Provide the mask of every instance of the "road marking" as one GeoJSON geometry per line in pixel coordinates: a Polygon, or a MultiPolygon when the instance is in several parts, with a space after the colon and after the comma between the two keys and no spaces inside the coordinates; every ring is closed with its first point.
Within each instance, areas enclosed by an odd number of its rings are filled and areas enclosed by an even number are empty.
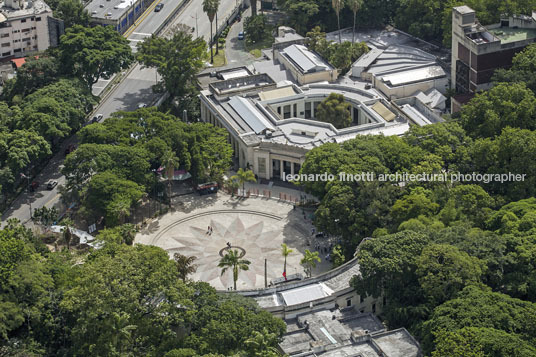
{"type": "Polygon", "coordinates": [[[153,34],[147,33],[142,33],[136,32],[132,32],[132,35],[137,35],[146,36],[150,36],[153,34]]]}
{"type": "Polygon", "coordinates": [[[129,39],[129,41],[136,42],[146,41],[144,40],[146,39],[129,39]]]}
{"type": "Polygon", "coordinates": [[[46,206],[53,201],[57,200],[61,195],[62,194],[56,194],[56,196],[55,196],[44,204],[43,206],[46,206]]]}
{"type": "Polygon", "coordinates": [[[146,10],[135,22],[123,35],[126,38],[128,38],[141,23],[148,17],[150,13],[152,13],[154,9],[159,1],[155,0],[146,10]]]}

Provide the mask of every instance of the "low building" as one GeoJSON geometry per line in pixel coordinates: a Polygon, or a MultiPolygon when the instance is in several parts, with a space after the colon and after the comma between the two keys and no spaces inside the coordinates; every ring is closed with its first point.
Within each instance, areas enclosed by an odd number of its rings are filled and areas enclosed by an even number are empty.
{"type": "Polygon", "coordinates": [[[352,308],[325,310],[300,314],[292,319],[286,319],[287,331],[279,345],[279,350],[286,355],[290,356],[311,357],[319,356],[326,357],[342,357],[346,356],[365,357],[422,357],[422,352],[419,344],[407,330],[403,328],[387,331],[381,322],[371,313],[361,313],[352,308]]]}
{"type": "Polygon", "coordinates": [[[46,48],[57,46],[59,42],[59,37],[64,33],[63,21],[56,19],[52,17],[52,11],[48,5],[42,0],[29,1],[21,0],[0,0],[0,59],[16,57],[23,57],[29,54],[48,49],[46,48]]]}
{"type": "Polygon", "coordinates": [[[106,26],[113,26],[115,30],[122,34],[126,31],[153,2],[153,0],[93,0],[85,7],[91,17],[91,24],[106,26]]]}
{"type": "Polygon", "coordinates": [[[446,111],[446,97],[435,89],[433,89],[426,92],[418,92],[413,96],[394,100],[393,103],[397,108],[407,116],[414,125],[422,126],[442,122],[441,114],[446,111]]]}
{"type": "Polygon", "coordinates": [[[303,85],[311,83],[324,81],[333,82],[338,78],[338,70],[336,69],[318,54],[310,50],[306,46],[299,44],[293,44],[280,50],[274,51],[274,59],[280,62],[292,75],[294,79],[299,85],[303,85]]]}
{"type": "Polygon", "coordinates": [[[491,79],[495,70],[499,68],[507,68],[511,65],[513,57],[527,46],[536,42],[536,12],[533,11],[532,16],[520,15],[503,16],[497,24],[482,26],[476,17],[475,11],[466,5],[452,8],[452,58],[451,63],[452,85],[460,97],[455,96],[452,102],[453,111],[458,111],[467,94],[473,94],[480,90],[488,90],[491,86],[491,79]]]}
{"type": "Polygon", "coordinates": [[[266,73],[253,74],[245,68],[237,68],[218,73],[205,73],[200,76],[202,90],[200,95],[201,103],[201,120],[226,129],[229,133],[229,140],[233,147],[238,166],[251,168],[258,177],[268,179],[285,179],[286,175],[298,173],[308,151],[327,142],[340,143],[360,135],[374,134],[393,135],[401,135],[409,129],[408,120],[395,110],[388,101],[366,83],[343,84],[315,83],[301,87],[287,80],[276,82],[266,73]],[[337,130],[332,124],[316,120],[316,111],[319,104],[332,93],[341,94],[350,105],[351,127],[337,130]],[[217,80],[223,76],[234,77],[233,71],[241,76],[225,80],[217,80]]]}
{"type": "Polygon", "coordinates": [[[443,69],[435,56],[419,49],[402,45],[391,45],[385,48],[374,48],[369,52],[360,57],[352,66],[352,76],[371,82],[374,87],[378,89],[386,96],[390,99],[394,99],[406,97],[414,95],[417,91],[426,91],[434,89],[442,93],[446,93],[449,83],[447,74],[443,69]]]}

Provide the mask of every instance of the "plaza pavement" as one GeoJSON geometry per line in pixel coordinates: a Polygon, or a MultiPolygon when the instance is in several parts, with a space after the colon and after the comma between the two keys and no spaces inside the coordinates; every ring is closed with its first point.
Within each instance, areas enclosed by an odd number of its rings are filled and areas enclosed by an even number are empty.
{"type": "MultiPolygon", "coordinates": [[[[311,235],[312,225],[310,219],[304,219],[303,212],[292,204],[272,198],[232,198],[229,194],[221,193],[203,196],[194,194],[177,197],[174,201],[175,210],[148,224],[135,238],[136,243],[155,245],[164,249],[172,256],[177,253],[196,257],[197,272],[190,276],[191,279],[208,282],[217,289],[226,290],[233,286],[232,270],[221,276],[221,270],[217,265],[225,251],[228,242],[238,250],[244,250],[246,255],[242,258],[250,261],[249,271],[240,271],[237,283],[237,289],[263,288],[265,284],[264,273],[264,263],[267,259],[267,284],[273,279],[282,277],[284,260],[281,254],[281,244],[286,243],[294,252],[287,257],[287,275],[298,273],[304,274],[304,269],[299,263],[306,249],[314,250],[315,243],[311,235]],[[212,226],[212,233],[208,234],[208,226],[212,226]]],[[[332,264],[323,260],[312,273],[314,275],[330,269],[332,264]]],[[[300,193],[286,188],[276,188],[277,191],[300,193]]],[[[267,185],[262,185],[265,190],[267,185]]]]}

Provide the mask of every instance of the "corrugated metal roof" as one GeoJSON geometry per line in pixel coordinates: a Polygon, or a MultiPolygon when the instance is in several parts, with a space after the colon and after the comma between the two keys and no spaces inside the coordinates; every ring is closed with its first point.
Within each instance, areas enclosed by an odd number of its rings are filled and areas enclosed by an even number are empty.
{"type": "Polygon", "coordinates": [[[402,111],[416,124],[420,126],[429,125],[427,124],[432,124],[418,109],[414,107],[409,104],[406,104],[401,106],[402,111]]]}
{"type": "Polygon", "coordinates": [[[294,44],[284,49],[284,53],[305,73],[309,72],[315,69],[329,70],[330,66],[320,57],[306,47],[301,45],[294,44]]]}
{"type": "Polygon", "coordinates": [[[268,128],[272,130],[275,130],[269,121],[246,99],[238,96],[234,96],[229,99],[229,104],[232,108],[247,124],[256,134],[260,134],[263,130],[268,128]]]}

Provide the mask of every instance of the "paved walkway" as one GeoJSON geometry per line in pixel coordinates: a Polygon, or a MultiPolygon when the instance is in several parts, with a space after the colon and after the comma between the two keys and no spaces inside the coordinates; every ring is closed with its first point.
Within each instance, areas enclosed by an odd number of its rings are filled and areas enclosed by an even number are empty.
{"type": "Polygon", "coordinates": [[[238,40],[238,36],[239,32],[244,31],[243,28],[245,19],[251,15],[251,8],[249,8],[242,13],[242,17],[240,22],[235,22],[231,27],[228,33],[226,40],[226,46],[225,53],[228,64],[233,66],[244,65],[248,65],[254,62],[255,57],[245,50],[245,40],[238,40]]]}
{"type": "MultiPolygon", "coordinates": [[[[238,289],[264,288],[264,263],[267,259],[267,282],[282,276],[284,260],[281,254],[281,244],[286,243],[294,252],[287,257],[287,274],[303,273],[303,268],[299,263],[306,249],[314,250],[316,244],[311,236],[312,225],[310,219],[304,219],[302,209],[295,209],[293,204],[266,198],[231,198],[228,194],[221,193],[204,196],[190,195],[178,197],[180,204],[178,210],[167,214],[149,224],[135,238],[136,243],[149,244],[161,247],[169,252],[171,258],[175,252],[196,257],[197,272],[190,277],[194,280],[199,280],[207,282],[217,289],[225,290],[233,286],[232,271],[221,276],[221,270],[217,265],[229,242],[236,249],[245,253],[243,258],[251,262],[249,271],[240,272],[237,284],[238,289]],[[212,226],[212,233],[207,229],[212,226]]],[[[315,275],[330,269],[332,264],[323,260],[312,273],[315,275]]]]}

